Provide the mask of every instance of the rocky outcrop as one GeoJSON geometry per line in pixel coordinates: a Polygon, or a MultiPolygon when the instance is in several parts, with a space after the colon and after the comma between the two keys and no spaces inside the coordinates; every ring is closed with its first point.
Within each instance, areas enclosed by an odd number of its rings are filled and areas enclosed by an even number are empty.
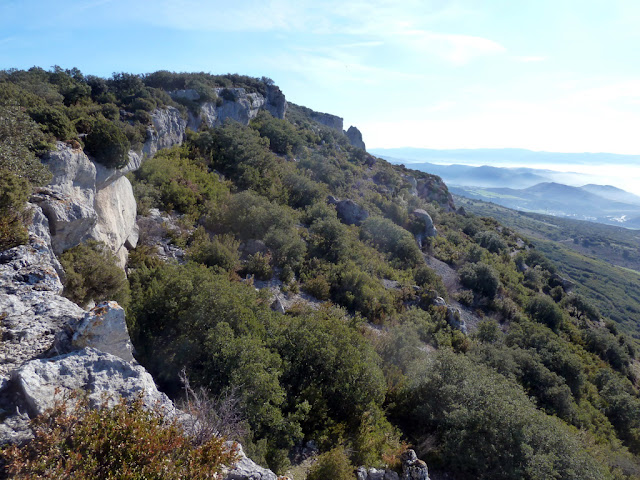
{"type": "Polygon", "coordinates": [[[412,215],[424,224],[424,229],[415,235],[419,246],[421,249],[425,239],[430,238],[437,236],[437,231],[433,223],[431,216],[425,210],[421,209],[417,209],[412,212],[412,215]]]}
{"type": "Polygon", "coordinates": [[[277,476],[272,471],[259,466],[245,455],[241,445],[236,443],[238,459],[234,469],[227,471],[224,476],[225,480],[277,480],[277,476]]]}
{"type": "Polygon", "coordinates": [[[350,126],[348,130],[345,132],[347,137],[349,141],[352,146],[366,150],[365,144],[363,141],[361,132],[355,126],[350,126]]]}
{"type": "Polygon", "coordinates": [[[434,202],[441,206],[446,212],[454,212],[456,209],[453,199],[446,185],[440,177],[433,175],[420,172],[416,172],[415,176],[411,175],[403,176],[410,184],[411,194],[419,197],[429,202],[434,202]]]}
{"type": "Polygon", "coordinates": [[[358,480],[429,480],[428,469],[425,462],[417,458],[414,450],[410,449],[403,453],[401,458],[402,464],[402,476],[398,475],[395,471],[388,469],[383,469],[367,468],[363,466],[359,467],[356,471],[356,476],[358,480]]]}
{"type": "Polygon", "coordinates": [[[128,362],[133,362],[134,358],[132,354],[133,349],[126,325],[124,309],[115,302],[103,302],[89,311],[74,329],[71,341],[72,346],[79,349],[91,346],[103,352],[114,355],[128,362]]]}
{"type": "MultiPolygon", "coordinates": [[[[277,86],[271,85],[266,88],[266,97],[259,93],[247,93],[244,88],[216,88],[215,91],[218,98],[216,102],[202,102],[197,112],[190,112],[188,121],[180,121],[176,119],[171,122],[165,120],[160,126],[175,125],[175,131],[184,135],[185,126],[197,131],[203,123],[211,127],[218,126],[230,119],[246,125],[255,117],[261,109],[267,110],[273,116],[281,119],[285,117],[287,105],[285,97],[277,86]]],[[[177,90],[169,93],[174,98],[183,98],[193,102],[197,102],[201,99],[197,91],[190,89],[188,90],[177,90]]],[[[156,124],[156,120],[154,117],[154,126],[158,134],[162,136],[156,124]]]]}
{"type": "Polygon", "coordinates": [[[43,163],[49,167],[53,175],[51,182],[46,188],[39,189],[32,197],[32,201],[40,206],[48,221],[53,251],[58,255],[64,251],[90,239],[103,242],[119,257],[121,267],[125,266],[127,254],[126,245],[131,249],[137,244],[136,205],[132,187],[124,172],[139,166],[139,156],[133,152],[130,156],[130,162],[125,169],[117,171],[95,163],[80,149],[75,149],[59,141],[55,149],[43,158],[43,163]]]}
{"type": "Polygon", "coordinates": [[[333,115],[327,113],[317,112],[310,110],[309,117],[314,121],[321,124],[333,129],[343,132],[343,118],[333,115]]]}
{"type": "MultiPolygon", "coordinates": [[[[93,406],[116,402],[122,397],[133,400],[141,397],[147,407],[160,409],[170,418],[177,418],[182,425],[193,423],[193,419],[176,408],[168,397],[158,390],[150,374],[132,358],[130,341],[122,308],[116,302],[105,302],[86,312],[73,303],[59,295],[62,289],[48,232],[48,222],[38,207],[33,207],[35,223],[30,227],[30,243],[0,253],[0,323],[2,338],[0,345],[0,445],[25,442],[31,438],[29,419],[50,407],[58,400],[66,400],[72,391],[85,391],[93,406]]],[[[247,457],[239,446],[239,462],[223,477],[229,480],[277,480],[274,473],[257,465],[247,457]]]]}
{"type": "Polygon", "coordinates": [[[94,203],[94,208],[97,215],[97,223],[89,233],[90,238],[103,242],[115,253],[123,267],[126,263],[129,249],[135,248],[139,237],[136,221],[137,208],[132,186],[127,177],[121,177],[96,192],[94,203]]]}
{"type": "Polygon", "coordinates": [[[338,218],[344,223],[351,225],[361,225],[363,221],[369,217],[369,212],[351,199],[339,200],[332,196],[329,196],[327,200],[329,204],[335,205],[338,218]]]}
{"type": "Polygon", "coordinates": [[[445,308],[446,310],[446,319],[448,324],[453,328],[461,331],[462,333],[467,334],[468,330],[466,323],[463,317],[460,309],[454,306],[447,304],[445,300],[441,297],[437,296],[432,302],[434,306],[445,308]]]}
{"type": "Polygon", "coordinates": [[[50,358],[36,359],[28,362],[13,374],[13,378],[29,409],[31,415],[40,414],[78,389],[86,392],[92,405],[98,406],[105,402],[112,404],[122,397],[129,400],[134,400],[140,395],[149,409],[157,406],[170,415],[175,415],[175,407],[166,395],[158,391],[152,377],[142,366],[126,361],[119,357],[87,347],[65,354],[50,358]]]}
{"type": "MultiPolygon", "coordinates": [[[[158,150],[172,146],[183,142],[188,122],[182,116],[181,112],[176,107],[165,107],[167,108],[157,109],[152,112],[151,116],[153,127],[147,130],[147,139],[142,149],[142,153],[147,156],[153,156],[158,150]]],[[[180,91],[183,92],[193,92],[197,95],[196,91],[180,91]]]]}

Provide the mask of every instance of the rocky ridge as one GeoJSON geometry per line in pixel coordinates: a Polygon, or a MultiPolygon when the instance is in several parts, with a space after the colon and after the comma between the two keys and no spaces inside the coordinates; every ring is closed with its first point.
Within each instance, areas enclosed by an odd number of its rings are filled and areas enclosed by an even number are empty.
{"type": "MultiPolygon", "coordinates": [[[[0,444],[25,442],[31,437],[29,420],[47,409],[73,391],[85,390],[92,405],[115,402],[121,397],[132,400],[140,396],[148,408],[160,408],[169,417],[187,423],[187,415],[178,410],[167,396],[158,390],[151,376],[133,357],[123,309],[116,302],[103,302],[87,312],[60,295],[62,288],[51,240],[48,234],[48,221],[38,206],[34,206],[35,213],[28,244],[7,250],[0,255],[0,323],[2,338],[0,345],[0,444]]],[[[239,448],[240,458],[235,468],[228,471],[225,478],[236,480],[276,480],[275,473],[256,465],[239,448]]]]}

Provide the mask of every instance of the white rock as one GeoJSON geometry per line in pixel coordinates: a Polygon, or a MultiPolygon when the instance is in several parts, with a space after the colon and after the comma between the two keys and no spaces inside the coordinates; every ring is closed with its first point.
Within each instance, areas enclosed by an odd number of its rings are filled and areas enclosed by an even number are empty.
{"type": "Polygon", "coordinates": [[[14,373],[14,378],[30,409],[32,414],[40,414],[70,393],[79,389],[86,391],[92,405],[97,406],[106,401],[108,405],[112,405],[122,397],[132,400],[141,395],[145,405],[149,407],[159,407],[169,415],[175,414],[175,408],[166,395],[158,391],[151,376],[142,366],[133,364],[113,355],[90,348],[86,348],[57,357],[33,360],[27,363],[14,373]]]}
{"type": "Polygon", "coordinates": [[[159,149],[168,148],[177,144],[182,144],[187,126],[187,120],[183,119],[182,115],[178,109],[174,107],[168,107],[154,110],[151,114],[153,124],[153,128],[148,130],[148,138],[143,147],[142,151],[144,155],[153,156],[159,149]]]}
{"type": "Polygon", "coordinates": [[[135,361],[132,354],[133,348],[126,325],[124,309],[114,301],[100,303],[85,314],[84,318],[76,327],[72,339],[72,345],[76,348],[90,347],[116,356],[127,361],[135,361]]]}
{"type": "Polygon", "coordinates": [[[277,480],[277,477],[271,470],[261,467],[246,456],[240,444],[236,443],[237,451],[239,458],[234,469],[227,472],[224,477],[225,480],[277,480]]]}
{"type": "Polygon", "coordinates": [[[57,142],[56,149],[45,156],[43,162],[51,170],[53,177],[48,188],[42,189],[33,197],[48,218],[52,244],[55,253],[58,254],[82,242],[99,219],[93,207],[96,189],[96,168],[93,162],[79,149],[73,149],[61,142],[57,142]]]}
{"type": "Polygon", "coordinates": [[[98,219],[96,224],[89,234],[91,238],[103,242],[118,256],[121,268],[125,266],[128,252],[125,243],[129,244],[131,249],[136,247],[138,236],[138,228],[136,224],[137,207],[131,184],[127,177],[120,177],[96,193],[94,206],[98,219]]]}

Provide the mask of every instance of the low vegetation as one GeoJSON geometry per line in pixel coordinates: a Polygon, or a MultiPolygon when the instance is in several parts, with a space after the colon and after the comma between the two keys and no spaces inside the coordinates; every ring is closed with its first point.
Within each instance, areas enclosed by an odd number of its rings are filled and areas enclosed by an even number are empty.
{"type": "MultiPolygon", "coordinates": [[[[347,478],[358,464],[398,469],[401,452],[410,444],[434,471],[450,472],[461,478],[544,479],[640,479],[640,399],[635,371],[635,345],[622,331],[637,331],[637,317],[632,298],[615,309],[609,306],[623,292],[636,292],[623,274],[605,286],[585,270],[590,261],[531,241],[490,217],[452,213],[446,188],[436,177],[392,165],[349,145],[344,133],[316,123],[303,107],[292,106],[285,121],[262,112],[248,127],[233,122],[189,134],[184,144],[161,152],[130,176],[142,214],[155,207],[180,220],[182,228],[171,233],[172,242],[187,253],[185,263],[160,261],[147,246],[133,251],[128,264],[130,296],[127,318],[138,358],[170,396],[180,397],[183,368],[193,385],[220,396],[236,392],[248,426],[241,439],[251,457],[280,473],[287,469],[292,449],[312,439],[322,452],[309,478],[347,478]],[[320,300],[310,305],[300,301],[283,314],[272,311],[270,291],[254,287],[262,280],[278,281],[292,300],[300,290],[320,300]],[[344,223],[326,195],[352,200],[370,215],[360,226],[344,223]],[[439,233],[419,248],[413,237],[423,225],[411,213],[418,208],[429,212],[439,233]],[[412,195],[411,175],[424,186],[421,195],[412,195]],[[463,309],[459,315],[442,304],[439,296],[463,309]],[[464,334],[453,320],[469,319],[468,334],[464,334]],[[564,276],[568,273],[577,283],[573,288],[564,276]]],[[[118,107],[172,105],[161,89],[201,88],[205,97],[218,76],[194,88],[200,76],[159,72],[146,76],[116,76],[109,80],[86,80],[103,116],[118,125],[116,112],[98,102],[106,100],[118,107]]],[[[27,92],[51,84],[49,77],[13,72],[5,82],[27,92]]],[[[105,283],[88,273],[79,273],[77,301],[84,302],[91,285],[105,283]]],[[[267,89],[269,81],[254,79],[246,88],[267,89]]],[[[601,275],[614,274],[597,264],[590,266],[601,275]]],[[[66,110],[76,105],[71,100],[59,100],[66,110]]],[[[68,254],[78,265],[85,254],[68,254]]],[[[59,135],[66,135],[65,121],[61,121],[59,135]]]]}
{"type": "Polygon", "coordinates": [[[31,422],[35,437],[24,446],[9,446],[0,452],[7,474],[15,479],[55,478],[80,478],[88,480],[101,480],[107,478],[115,478],[124,480],[157,479],[180,479],[201,480],[217,478],[224,467],[233,465],[236,459],[236,453],[226,445],[222,437],[213,437],[199,444],[184,433],[178,424],[167,419],[161,411],[145,409],[141,401],[127,402],[123,400],[111,407],[104,405],[98,408],[90,408],[87,398],[77,397],[57,404],[31,422]]]}

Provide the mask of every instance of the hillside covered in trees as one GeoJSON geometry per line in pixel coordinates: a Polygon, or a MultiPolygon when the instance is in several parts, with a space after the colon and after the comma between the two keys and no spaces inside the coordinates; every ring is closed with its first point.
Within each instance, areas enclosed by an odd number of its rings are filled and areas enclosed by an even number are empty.
{"type": "MultiPolygon", "coordinates": [[[[435,474],[446,473],[457,479],[640,479],[640,402],[635,346],[617,326],[619,322],[629,331],[640,319],[604,311],[559,273],[555,264],[523,237],[492,218],[475,216],[456,209],[445,184],[436,176],[392,165],[352,145],[343,131],[318,123],[307,109],[289,103],[283,119],[262,108],[246,125],[232,120],[187,131],[182,143],[146,156],[139,169],[128,173],[136,199],[141,240],[129,253],[125,276],[109,249],[90,241],[59,255],[66,274],[65,295],[81,305],[116,298],[125,308],[137,359],[171,398],[183,396],[183,377],[212,396],[232,396],[241,421],[227,434],[242,442],[249,457],[283,474],[297,461],[296,453],[311,440],[322,454],[309,478],[335,466],[335,478],[354,478],[357,465],[399,469],[401,453],[411,446],[435,474]]],[[[127,165],[129,149],[140,153],[153,127],[154,112],[174,107],[186,120],[207,102],[214,105],[233,100],[236,87],[267,96],[276,88],[271,80],[238,76],[158,72],[146,75],[114,74],[109,80],[55,68],[50,70],[0,71],[0,250],[25,243],[29,194],[47,184],[51,175],[38,159],[59,142],[84,151],[98,162],[117,168],[127,165]],[[176,95],[176,91],[195,91],[197,95],[176,95]]]]}

